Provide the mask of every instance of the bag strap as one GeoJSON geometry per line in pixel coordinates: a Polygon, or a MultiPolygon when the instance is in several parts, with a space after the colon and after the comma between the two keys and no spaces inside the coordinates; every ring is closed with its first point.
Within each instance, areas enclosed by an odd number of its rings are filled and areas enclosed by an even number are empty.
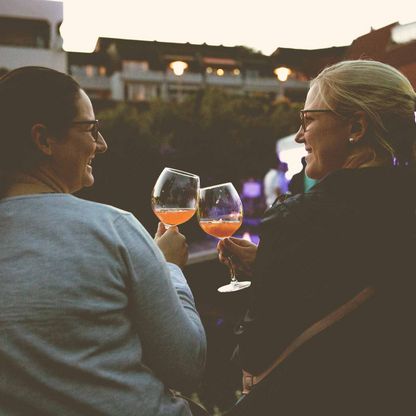
{"type": "Polygon", "coordinates": [[[334,324],[356,309],[375,294],[375,289],[371,286],[364,289],[354,297],[329,314],[306,329],[303,333],[293,340],[277,359],[262,373],[255,376],[243,370],[243,394],[248,394],[253,386],[261,381],[266,377],[279,365],[291,355],[296,350],[309,340],[334,324]]]}
{"type": "Polygon", "coordinates": [[[203,405],[177,391],[170,389],[170,391],[173,397],[182,399],[182,400],[186,401],[191,411],[192,416],[210,416],[210,415],[203,405]]]}

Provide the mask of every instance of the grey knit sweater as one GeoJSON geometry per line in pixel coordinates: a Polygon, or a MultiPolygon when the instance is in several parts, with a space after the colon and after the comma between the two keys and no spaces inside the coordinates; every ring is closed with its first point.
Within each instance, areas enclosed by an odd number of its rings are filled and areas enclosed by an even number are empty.
{"type": "Polygon", "coordinates": [[[112,415],[165,415],[190,415],[187,404],[179,399],[171,399],[166,387],[184,391],[195,386],[201,376],[205,362],[206,342],[204,330],[194,304],[193,296],[180,269],[175,265],[167,263],[147,232],[131,214],[112,207],[87,201],[65,194],[45,194],[8,198],[0,200],[0,415],[112,415]]]}

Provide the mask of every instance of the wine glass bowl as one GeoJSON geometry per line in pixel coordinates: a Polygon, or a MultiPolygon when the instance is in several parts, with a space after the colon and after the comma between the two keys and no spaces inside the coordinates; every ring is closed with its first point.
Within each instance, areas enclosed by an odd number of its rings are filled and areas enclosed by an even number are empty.
{"type": "Polygon", "coordinates": [[[165,168],[159,176],[154,186],[151,197],[151,203],[153,211],[166,228],[173,226],[179,225],[187,221],[195,214],[198,203],[198,196],[200,180],[198,176],[191,173],[171,168],[165,168]]]}
{"type": "MultiPolygon", "coordinates": [[[[243,218],[243,208],[241,200],[237,192],[231,182],[226,183],[200,189],[199,194],[199,201],[197,215],[199,224],[203,231],[210,235],[220,239],[231,237],[241,226],[243,218]]],[[[236,278],[232,261],[230,257],[227,257],[231,280],[230,284],[217,288],[221,292],[231,292],[243,289],[250,286],[251,282],[239,282],[236,278]]]]}
{"type": "Polygon", "coordinates": [[[218,219],[220,220],[200,220],[199,223],[201,228],[208,234],[221,239],[227,238],[232,236],[240,227],[242,222],[238,220],[218,219]]]}

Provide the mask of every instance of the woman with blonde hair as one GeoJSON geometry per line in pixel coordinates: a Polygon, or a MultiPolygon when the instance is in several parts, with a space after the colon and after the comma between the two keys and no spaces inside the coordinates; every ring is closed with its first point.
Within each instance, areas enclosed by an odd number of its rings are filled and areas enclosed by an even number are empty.
{"type": "Polygon", "coordinates": [[[232,238],[219,243],[220,258],[226,261],[224,251],[234,259],[236,266],[252,276],[251,301],[247,313],[236,329],[237,346],[233,359],[245,372],[246,387],[255,384],[247,395],[229,414],[340,415],[414,414],[412,379],[415,360],[413,334],[415,323],[413,258],[415,233],[416,177],[414,166],[416,134],[415,115],[416,94],[408,79],[393,67],[377,61],[359,60],[341,62],[325,69],[312,81],[304,109],[300,111],[301,125],[295,140],[304,144],[306,152],[306,175],[320,181],[308,192],[275,203],[265,214],[261,227],[261,239],[258,247],[244,240],[232,238]]]}

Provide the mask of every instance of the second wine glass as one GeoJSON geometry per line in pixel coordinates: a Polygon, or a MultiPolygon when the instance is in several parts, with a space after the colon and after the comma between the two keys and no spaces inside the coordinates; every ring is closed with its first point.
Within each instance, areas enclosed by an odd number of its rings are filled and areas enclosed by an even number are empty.
{"type": "Polygon", "coordinates": [[[155,214],[164,225],[167,228],[181,224],[189,220],[195,214],[198,202],[198,196],[200,180],[198,176],[191,173],[171,168],[165,168],[159,176],[152,191],[151,200],[152,208],[155,214]]]}
{"type": "MultiPolygon", "coordinates": [[[[243,213],[242,202],[237,192],[232,183],[226,183],[200,189],[199,204],[197,214],[200,227],[208,234],[221,239],[230,237],[240,228],[243,218],[243,213]]],[[[251,283],[250,281],[241,282],[237,280],[231,257],[228,257],[228,264],[230,271],[231,282],[224,286],[218,288],[218,292],[234,292],[249,287],[251,283]]]]}

